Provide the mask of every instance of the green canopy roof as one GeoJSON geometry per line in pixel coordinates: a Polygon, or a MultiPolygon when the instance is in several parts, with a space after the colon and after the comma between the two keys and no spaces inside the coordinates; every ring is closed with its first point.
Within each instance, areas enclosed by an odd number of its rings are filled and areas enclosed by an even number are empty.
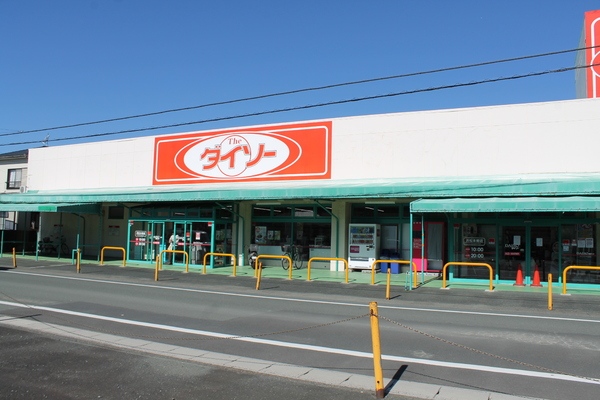
{"type": "Polygon", "coordinates": [[[600,197],[587,197],[575,196],[573,197],[534,197],[520,198],[516,197],[508,198],[474,198],[424,199],[415,201],[410,204],[410,208],[411,212],[421,213],[432,212],[542,212],[546,211],[550,212],[555,211],[596,211],[600,210],[600,197]]]}
{"type": "Polygon", "coordinates": [[[92,203],[115,202],[127,203],[213,201],[320,199],[349,199],[356,198],[379,199],[393,198],[416,199],[495,197],[503,198],[526,197],[600,196],[600,172],[591,174],[541,174],[482,177],[419,178],[393,179],[376,178],[370,179],[282,181],[234,183],[219,183],[188,185],[161,185],[144,187],[88,189],[82,190],[62,190],[0,195],[0,205],[6,210],[7,204],[81,203],[92,203]]]}
{"type": "Polygon", "coordinates": [[[99,204],[89,203],[15,203],[0,203],[0,211],[38,212],[65,212],[83,214],[100,214],[100,208],[99,204]]]}

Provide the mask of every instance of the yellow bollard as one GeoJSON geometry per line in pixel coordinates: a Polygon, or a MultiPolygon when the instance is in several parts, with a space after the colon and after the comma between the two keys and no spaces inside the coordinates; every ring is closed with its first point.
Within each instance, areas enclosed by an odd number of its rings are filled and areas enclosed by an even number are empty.
{"type": "Polygon", "coordinates": [[[262,269],[262,263],[260,262],[256,265],[256,278],[257,276],[256,290],[259,290],[260,288],[261,279],[262,269]]]}
{"type": "Polygon", "coordinates": [[[161,258],[161,256],[157,256],[156,259],[155,275],[155,279],[153,280],[157,281],[159,280],[158,275],[159,277],[159,261],[161,258]]]}
{"type": "MultiPolygon", "coordinates": [[[[414,281],[413,286],[413,288],[417,288],[417,267],[416,263],[412,262],[414,268],[413,269],[414,273],[413,274],[414,281]]],[[[421,264],[422,266],[423,269],[423,264],[421,264]]]]}
{"type": "Polygon", "coordinates": [[[17,263],[16,252],[16,248],[13,247],[12,251],[13,265],[14,268],[17,268],[17,263]]]}
{"type": "Polygon", "coordinates": [[[552,284],[552,274],[549,273],[548,276],[548,310],[553,310],[553,303],[552,284]]]}
{"type": "Polygon", "coordinates": [[[373,351],[374,370],[376,390],[376,399],[383,399],[384,395],[383,376],[381,358],[381,351],[378,313],[377,302],[370,302],[370,315],[372,339],[373,351]]]}
{"type": "Polygon", "coordinates": [[[386,294],[386,300],[390,300],[390,294],[391,276],[391,269],[392,268],[388,267],[387,274],[386,294]]]}
{"type": "Polygon", "coordinates": [[[80,273],[80,255],[80,250],[78,247],[77,251],[76,260],[76,269],[77,273],[80,273]]]}

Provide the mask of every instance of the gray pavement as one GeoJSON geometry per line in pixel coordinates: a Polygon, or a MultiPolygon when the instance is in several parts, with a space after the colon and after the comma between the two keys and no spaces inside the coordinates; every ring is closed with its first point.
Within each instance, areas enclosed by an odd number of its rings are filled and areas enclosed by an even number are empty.
{"type": "MultiPolygon", "coordinates": [[[[323,384],[316,380],[309,381],[253,372],[251,368],[230,368],[189,360],[183,355],[166,357],[158,355],[159,349],[151,349],[132,351],[128,346],[114,347],[101,342],[84,342],[70,336],[57,336],[0,326],[0,375],[0,399],[54,399],[58,400],[79,399],[163,399],[167,400],[198,399],[246,399],[250,400],[309,399],[329,399],[362,400],[375,397],[371,393],[360,389],[323,384]]],[[[389,396],[390,399],[408,400],[408,397],[389,396]]],[[[228,363],[222,359],[217,362],[228,363]]]]}

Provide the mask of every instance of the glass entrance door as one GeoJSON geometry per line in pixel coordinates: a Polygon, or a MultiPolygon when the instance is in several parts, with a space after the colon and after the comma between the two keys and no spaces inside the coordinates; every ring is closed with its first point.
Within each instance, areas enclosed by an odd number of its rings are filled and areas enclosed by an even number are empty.
{"type": "MultiPolygon", "coordinates": [[[[173,226],[172,231],[173,236],[171,240],[173,244],[170,249],[185,252],[188,256],[189,265],[203,265],[204,261],[204,256],[206,253],[213,252],[212,237],[212,222],[204,222],[196,221],[192,222],[184,221],[182,222],[167,222],[167,224],[173,226]]],[[[182,264],[186,262],[184,253],[173,253],[173,262],[177,264],[182,264]]]]}
{"type": "Polygon", "coordinates": [[[498,268],[499,280],[517,280],[517,272],[520,267],[525,284],[530,284],[539,278],[540,282],[547,281],[547,273],[553,273],[553,281],[558,281],[558,254],[556,250],[558,239],[558,228],[553,226],[505,226],[501,228],[500,258],[498,268]]]}
{"type": "Polygon", "coordinates": [[[498,276],[500,280],[510,280],[515,281],[518,271],[520,267],[524,277],[527,266],[526,257],[526,226],[505,226],[501,227],[500,242],[500,253],[498,267],[498,276]]]}
{"type": "Polygon", "coordinates": [[[160,252],[166,248],[166,242],[169,237],[165,238],[165,227],[163,222],[145,221],[130,221],[129,244],[128,256],[131,261],[155,261],[160,252]]]}
{"type": "Polygon", "coordinates": [[[541,282],[547,282],[549,273],[551,273],[553,281],[558,282],[559,273],[558,268],[558,228],[549,226],[532,226],[531,230],[529,242],[531,246],[531,255],[528,275],[533,282],[536,267],[537,265],[539,276],[541,282]]]}

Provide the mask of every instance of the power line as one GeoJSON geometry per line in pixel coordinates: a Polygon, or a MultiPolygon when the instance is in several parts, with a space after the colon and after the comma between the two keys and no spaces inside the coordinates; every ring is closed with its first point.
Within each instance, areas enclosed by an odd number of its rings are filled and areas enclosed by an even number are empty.
{"type": "MultiPolygon", "coordinates": [[[[300,110],[347,103],[406,95],[462,87],[473,86],[481,84],[498,82],[519,79],[569,71],[579,69],[592,67],[600,65],[600,64],[595,64],[563,68],[506,77],[502,77],[456,84],[399,92],[369,96],[301,106],[236,115],[189,122],[151,127],[110,132],[54,139],[48,141],[60,141],[82,139],[114,135],[176,127],[236,119],[240,118],[300,110]]],[[[30,144],[39,143],[40,140],[5,144],[5,146],[30,144]]]]}
{"type": "Polygon", "coordinates": [[[425,71],[361,80],[315,87],[294,90],[262,95],[243,98],[194,106],[166,110],[123,117],[114,118],[82,123],[59,126],[48,128],[44,128],[0,134],[0,137],[40,132],[99,124],[152,116],[175,112],[186,111],[214,106],[225,105],[280,96],[347,86],[401,78],[437,73],[509,62],[549,56],[590,49],[600,46],[598,45],[538,54],[491,61],[465,65],[425,71]]]}

